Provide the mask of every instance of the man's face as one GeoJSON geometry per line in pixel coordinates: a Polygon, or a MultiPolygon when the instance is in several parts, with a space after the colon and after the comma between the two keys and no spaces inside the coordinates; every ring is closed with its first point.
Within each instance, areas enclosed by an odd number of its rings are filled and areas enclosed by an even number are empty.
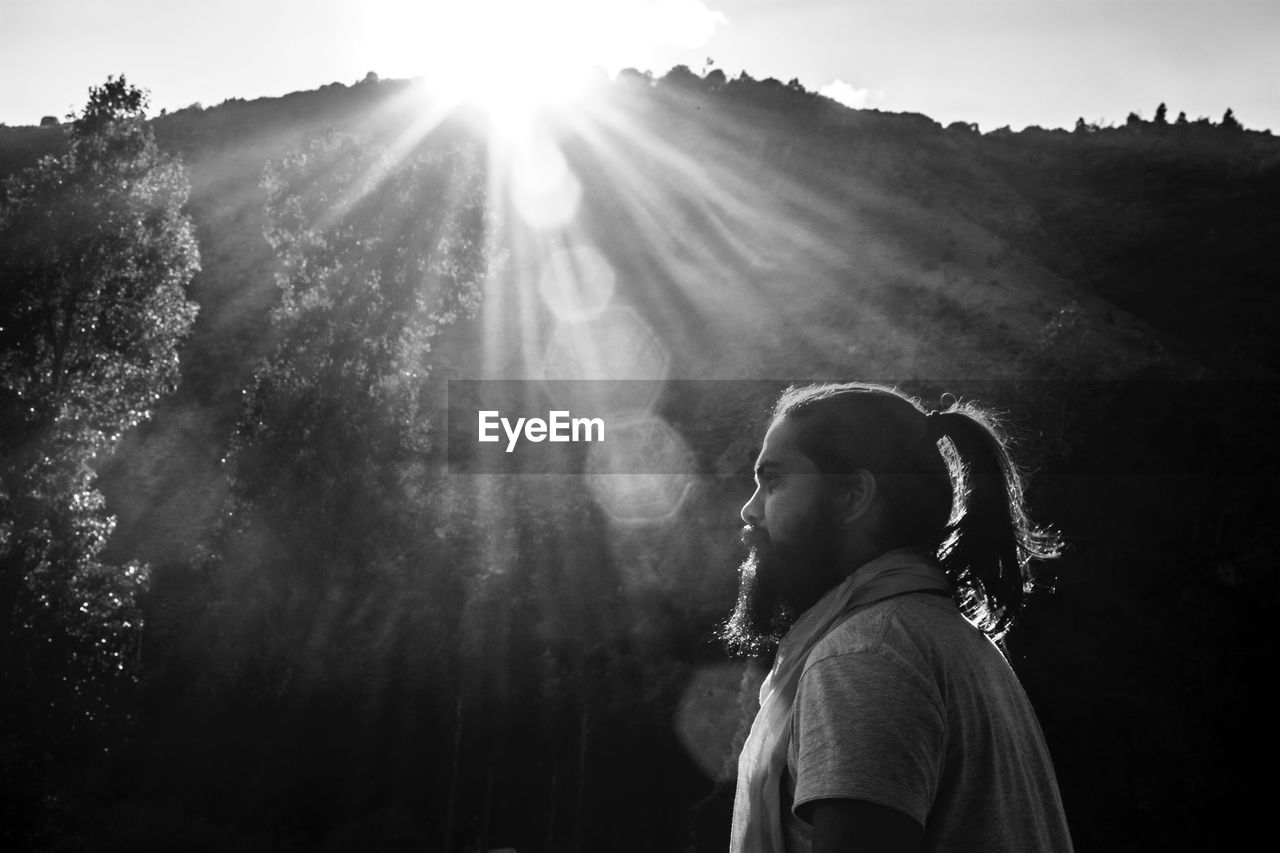
{"type": "Polygon", "coordinates": [[[771,425],[756,463],[756,490],[740,513],[746,525],[742,537],[750,552],[739,568],[739,593],[736,605],[720,635],[733,652],[754,653],[775,645],[797,617],[837,581],[839,539],[831,493],[831,482],[796,445],[796,423],[784,418],[771,425]]]}

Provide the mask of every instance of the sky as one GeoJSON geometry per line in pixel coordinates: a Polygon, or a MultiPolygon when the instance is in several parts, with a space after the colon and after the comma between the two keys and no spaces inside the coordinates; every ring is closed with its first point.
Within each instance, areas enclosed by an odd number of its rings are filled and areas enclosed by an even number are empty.
{"type": "Polygon", "coordinates": [[[83,105],[89,88],[116,73],[151,91],[151,111],[314,89],[331,82],[354,83],[372,71],[384,78],[420,76],[501,81],[544,80],[548,67],[587,62],[611,73],[628,66],[661,74],[677,63],[702,71],[709,61],[732,77],[744,70],[755,78],[796,79],[853,106],[922,113],[942,123],[977,122],[982,129],[1073,126],[1076,120],[1122,124],[1131,110],[1148,119],[1164,101],[1172,120],[1180,111],[1218,121],[1229,106],[1246,128],[1280,130],[1280,1],[1259,0],[854,0],[839,3],[802,0],[262,0],[0,0],[0,122],[10,125],[36,124],[46,114],[61,117],[83,105]]]}

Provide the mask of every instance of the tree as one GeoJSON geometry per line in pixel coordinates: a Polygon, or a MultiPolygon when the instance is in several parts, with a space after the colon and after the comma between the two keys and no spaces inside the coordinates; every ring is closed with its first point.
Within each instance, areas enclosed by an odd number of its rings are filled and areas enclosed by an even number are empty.
{"type": "MultiPolygon", "coordinates": [[[[281,301],[271,320],[277,345],[255,374],[229,458],[232,489],[224,526],[211,542],[209,566],[224,565],[217,594],[233,602],[243,623],[271,619],[276,594],[298,600],[354,589],[385,602],[384,612],[401,614],[405,625],[420,625],[420,637],[438,637],[450,621],[442,611],[451,579],[429,569],[445,562],[446,541],[437,535],[435,447],[431,418],[441,402],[428,394],[443,329],[474,315],[489,266],[490,219],[479,161],[471,149],[427,147],[393,161],[379,148],[348,136],[329,134],[267,169],[266,237],[277,255],[281,301]],[[271,548],[246,552],[240,544],[270,530],[271,548]],[[235,583],[249,571],[257,590],[253,603],[235,583]]],[[[309,624],[273,624],[270,643],[256,650],[275,672],[292,667],[307,650],[309,624]]],[[[359,659],[382,640],[357,633],[331,638],[337,666],[357,680],[373,670],[359,659]]]]}
{"type": "Polygon", "coordinates": [[[641,72],[637,69],[628,67],[620,70],[616,77],[616,83],[623,85],[647,88],[653,84],[652,75],[648,72],[641,72]]]}
{"type": "Polygon", "coordinates": [[[1154,124],[1162,126],[1167,124],[1167,105],[1162,101],[1158,106],[1155,113],[1154,120],[1154,124]]]}
{"type": "Polygon", "coordinates": [[[1243,130],[1243,126],[1235,116],[1232,108],[1227,108],[1223,116],[1221,123],[1221,128],[1232,131],[1239,131],[1243,130]]]}
{"type": "Polygon", "coordinates": [[[660,86],[689,91],[696,91],[704,88],[703,80],[686,65],[680,64],[671,68],[658,82],[660,86]]]}
{"type": "Polygon", "coordinates": [[[94,484],[93,462],[114,447],[122,433],[141,422],[178,381],[178,349],[197,312],[185,289],[200,266],[192,223],[182,210],[190,190],[183,165],[159,151],[145,120],[146,93],[119,77],[91,89],[88,103],[67,128],[69,150],[8,179],[0,196],[0,677],[5,685],[0,710],[7,757],[38,739],[46,750],[69,735],[95,732],[113,719],[113,696],[132,682],[141,623],[138,596],[147,586],[147,568],[137,562],[111,566],[100,559],[114,522],[94,484]]]}
{"type": "MultiPolygon", "coordinates": [[[[438,369],[446,330],[474,315],[494,258],[490,251],[491,221],[481,160],[475,147],[444,147],[434,139],[393,157],[382,146],[331,132],[267,168],[265,237],[275,253],[281,299],[271,318],[275,346],[256,371],[227,461],[231,489],[221,525],[206,546],[200,611],[202,664],[229,714],[250,706],[253,726],[265,719],[286,720],[289,748],[313,755],[328,745],[311,740],[314,690],[363,697],[360,713],[407,721],[401,744],[432,768],[452,754],[463,695],[456,689],[456,641],[477,527],[493,516],[468,511],[468,494],[451,495],[434,429],[444,387],[428,381],[438,369]],[[443,721],[438,729],[422,723],[423,717],[443,721]]],[[[357,791],[325,783],[290,801],[324,802],[337,812],[358,798],[357,791]]],[[[427,778],[433,820],[449,808],[444,770],[427,778]]]]}
{"type": "MultiPolygon", "coordinates": [[[[390,163],[381,151],[350,137],[332,134],[270,168],[264,183],[268,191],[266,236],[281,265],[282,302],[272,319],[280,344],[258,372],[237,437],[237,484],[243,496],[270,508],[279,500],[311,502],[320,491],[336,487],[345,491],[355,484],[330,480],[352,476],[353,454],[368,458],[370,475],[400,475],[381,467],[423,458],[432,448],[422,388],[433,367],[433,350],[442,329],[475,314],[489,261],[489,221],[482,176],[473,151],[457,148],[424,151],[390,163]],[[309,487],[300,495],[292,489],[305,481],[309,487]],[[299,441],[299,430],[315,440],[299,441]]],[[[367,483],[373,499],[385,484],[367,483]]]]}

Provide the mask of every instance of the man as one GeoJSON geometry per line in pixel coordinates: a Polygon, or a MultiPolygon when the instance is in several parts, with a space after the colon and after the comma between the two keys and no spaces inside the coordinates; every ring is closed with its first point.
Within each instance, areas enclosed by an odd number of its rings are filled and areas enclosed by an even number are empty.
{"type": "Polygon", "coordinates": [[[749,553],[740,570],[739,601],[722,634],[739,651],[758,651],[780,640],[773,668],[761,689],[761,707],[741,755],[731,843],[732,853],[821,853],[879,851],[1071,851],[1071,842],[1049,754],[1029,702],[995,642],[1008,628],[1022,600],[1030,560],[1056,556],[1056,541],[1027,520],[1018,473],[990,419],[971,405],[930,413],[895,389],[852,383],[787,390],[779,401],[756,463],[756,491],[741,511],[749,553]]]}

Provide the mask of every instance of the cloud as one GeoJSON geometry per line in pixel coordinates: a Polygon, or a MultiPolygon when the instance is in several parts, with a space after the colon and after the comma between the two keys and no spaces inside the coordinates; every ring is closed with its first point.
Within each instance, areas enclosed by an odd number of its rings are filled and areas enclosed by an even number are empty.
{"type": "Polygon", "coordinates": [[[632,32],[632,38],[639,34],[641,39],[650,43],[666,43],[685,48],[696,48],[705,45],[720,27],[728,26],[728,18],[723,12],[711,9],[701,0],[625,0],[613,14],[614,19],[618,24],[624,22],[632,32]]]}
{"type": "Polygon", "coordinates": [[[884,91],[874,91],[864,88],[856,87],[839,79],[836,79],[817,90],[819,94],[852,108],[863,108],[872,100],[880,101],[884,99],[885,95],[884,91]]]}

